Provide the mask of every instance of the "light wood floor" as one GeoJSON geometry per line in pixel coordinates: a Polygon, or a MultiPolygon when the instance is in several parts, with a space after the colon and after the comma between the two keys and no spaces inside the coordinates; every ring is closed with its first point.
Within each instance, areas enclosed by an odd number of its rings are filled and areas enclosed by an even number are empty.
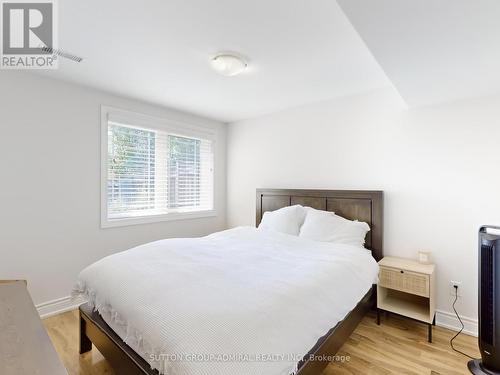
{"type": "Polygon", "coordinates": [[[105,374],[114,375],[115,373],[107,362],[94,346],[92,351],[79,356],[78,352],[79,334],[79,321],[78,310],[68,312],[42,320],[45,326],[59,356],[66,368],[69,375],[98,375],[105,374]]]}
{"type": "MultiPolygon", "coordinates": [[[[322,375],[345,374],[406,374],[410,375],[419,374],[437,375],[442,374],[469,374],[466,366],[467,358],[453,351],[448,344],[454,332],[438,327],[434,328],[434,340],[432,344],[427,343],[427,330],[426,326],[407,319],[400,318],[392,315],[382,320],[381,326],[376,326],[374,316],[370,315],[364,319],[341,349],[338,355],[349,356],[349,360],[342,363],[331,363],[322,375]]],[[[56,348],[70,375],[90,375],[115,374],[108,363],[95,348],[89,353],[79,356],[78,351],[78,315],[77,310],[55,316],[44,320],[44,324],[56,348]]],[[[456,340],[456,347],[475,357],[479,357],[477,346],[477,338],[461,335],[456,340]]]]}
{"type": "MultiPolygon", "coordinates": [[[[377,327],[374,316],[368,316],[361,322],[348,340],[339,351],[338,355],[350,356],[350,361],[343,363],[330,363],[323,375],[344,374],[428,374],[470,374],[467,368],[468,358],[452,350],[448,342],[455,332],[439,327],[433,327],[433,343],[427,343],[427,325],[407,319],[391,315],[387,317],[382,317],[381,325],[377,327]]],[[[480,357],[477,342],[477,338],[460,334],[454,342],[455,347],[476,358],[480,357]]]]}

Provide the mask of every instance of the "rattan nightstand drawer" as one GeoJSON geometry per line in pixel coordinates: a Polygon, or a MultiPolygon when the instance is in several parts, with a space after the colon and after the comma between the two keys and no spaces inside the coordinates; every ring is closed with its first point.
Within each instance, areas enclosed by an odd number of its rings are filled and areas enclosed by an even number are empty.
{"type": "Polygon", "coordinates": [[[379,286],[417,295],[425,297],[429,297],[429,275],[409,271],[387,267],[380,267],[379,278],[379,286]]]}

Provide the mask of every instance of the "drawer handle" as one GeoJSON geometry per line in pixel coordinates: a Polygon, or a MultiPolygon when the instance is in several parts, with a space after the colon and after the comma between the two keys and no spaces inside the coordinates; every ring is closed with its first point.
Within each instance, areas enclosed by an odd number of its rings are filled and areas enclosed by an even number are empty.
{"type": "Polygon", "coordinates": [[[400,273],[404,273],[404,271],[402,270],[400,270],[400,273]]]}

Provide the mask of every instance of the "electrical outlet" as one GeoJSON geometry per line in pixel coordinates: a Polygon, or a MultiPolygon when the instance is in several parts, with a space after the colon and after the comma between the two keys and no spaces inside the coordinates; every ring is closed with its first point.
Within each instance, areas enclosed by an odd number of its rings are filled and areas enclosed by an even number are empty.
{"type": "Polygon", "coordinates": [[[456,293],[458,293],[458,297],[461,297],[461,283],[462,282],[458,281],[451,280],[449,285],[450,295],[454,297],[455,297],[456,293]],[[455,291],[455,286],[459,287],[458,288],[457,291],[455,291]]]}

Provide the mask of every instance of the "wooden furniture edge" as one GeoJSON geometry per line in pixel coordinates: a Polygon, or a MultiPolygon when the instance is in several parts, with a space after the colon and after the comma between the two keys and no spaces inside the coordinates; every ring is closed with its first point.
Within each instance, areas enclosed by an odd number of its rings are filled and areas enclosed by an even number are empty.
{"type": "Polygon", "coordinates": [[[148,363],[122,340],[118,335],[104,320],[98,312],[92,311],[92,309],[87,302],[79,307],[80,323],[80,338],[79,353],[82,354],[91,350],[93,344],[110,363],[117,374],[138,375],[159,375],[158,371],[152,369],[148,363]]]}
{"type": "Polygon", "coordinates": [[[375,307],[376,284],[372,287],[358,303],[354,309],[328,333],[326,338],[315,351],[308,353],[305,363],[300,367],[296,375],[319,375],[324,370],[333,359],[333,357],[347,340],[366,314],[375,307]]]}
{"type": "Polygon", "coordinates": [[[0,337],[2,341],[0,357],[0,373],[5,375],[10,374],[39,374],[64,375],[68,374],[42,322],[28,290],[26,280],[0,280],[0,337]]]}
{"type": "Polygon", "coordinates": [[[14,279],[10,280],[0,280],[0,284],[6,284],[18,282],[24,282],[25,286],[27,286],[27,280],[25,279],[14,279]]]}
{"type": "Polygon", "coordinates": [[[423,264],[414,259],[390,256],[386,256],[378,262],[380,267],[394,268],[397,269],[404,268],[409,271],[425,274],[429,275],[435,271],[436,267],[434,263],[423,264]]]}

